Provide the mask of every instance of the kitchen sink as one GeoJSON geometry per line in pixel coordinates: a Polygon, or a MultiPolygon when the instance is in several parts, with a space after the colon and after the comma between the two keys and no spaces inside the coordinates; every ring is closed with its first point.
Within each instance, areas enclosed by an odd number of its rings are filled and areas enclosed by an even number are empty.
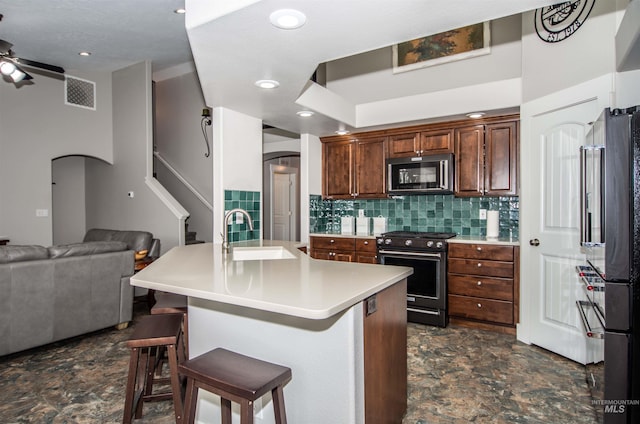
{"type": "Polygon", "coordinates": [[[257,260],[269,260],[290,259],[294,259],[297,257],[282,246],[261,246],[259,247],[234,247],[232,250],[232,258],[234,261],[257,260]]]}

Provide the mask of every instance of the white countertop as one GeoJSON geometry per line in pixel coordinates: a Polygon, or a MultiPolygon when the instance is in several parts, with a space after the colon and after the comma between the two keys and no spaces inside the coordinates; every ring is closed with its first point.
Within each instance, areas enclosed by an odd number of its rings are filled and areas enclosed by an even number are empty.
{"type": "Polygon", "coordinates": [[[414,273],[412,268],[404,267],[351,263],[313,259],[297,249],[298,243],[282,241],[256,240],[231,244],[235,246],[282,246],[295,256],[290,259],[233,261],[233,254],[223,255],[221,245],[209,243],[175,247],[131,278],[131,285],[241,306],[310,319],[324,319],[342,311],[414,273]]]}
{"type": "MultiPolygon", "coordinates": [[[[455,237],[446,240],[450,243],[489,244],[520,246],[520,241],[516,238],[503,237],[495,239],[487,239],[486,237],[465,235],[458,235],[455,237]]],[[[309,236],[336,237],[365,238],[373,238],[378,237],[375,235],[361,236],[325,233],[313,233],[309,236]]]]}

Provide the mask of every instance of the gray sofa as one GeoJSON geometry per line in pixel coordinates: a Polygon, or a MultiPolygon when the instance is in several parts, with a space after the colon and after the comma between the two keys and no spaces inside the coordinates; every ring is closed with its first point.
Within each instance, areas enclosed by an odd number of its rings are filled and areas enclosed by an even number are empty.
{"type": "Polygon", "coordinates": [[[0,355],[5,355],[119,324],[126,324],[132,319],[133,299],[133,287],[128,283],[134,272],[134,252],[145,250],[152,253],[159,253],[159,242],[153,239],[151,233],[139,231],[122,231],[96,229],[88,231],[82,243],[45,247],[33,245],[28,246],[0,245],[0,355]]]}

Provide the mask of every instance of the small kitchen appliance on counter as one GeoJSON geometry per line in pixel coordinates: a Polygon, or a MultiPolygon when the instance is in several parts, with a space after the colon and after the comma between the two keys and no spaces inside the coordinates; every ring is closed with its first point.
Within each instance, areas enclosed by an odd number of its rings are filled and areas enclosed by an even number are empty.
{"type": "Polygon", "coordinates": [[[379,264],[407,266],[414,268],[414,273],[407,278],[407,321],[446,327],[448,321],[447,316],[447,256],[448,244],[446,240],[456,236],[456,233],[436,232],[426,232],[395,231],[385,233],[376,238],[379,264]]]}

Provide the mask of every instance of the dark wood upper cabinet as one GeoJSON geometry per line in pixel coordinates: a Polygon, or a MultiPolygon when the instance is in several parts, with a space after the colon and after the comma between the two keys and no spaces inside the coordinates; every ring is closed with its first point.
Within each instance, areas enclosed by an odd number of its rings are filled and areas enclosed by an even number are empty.
{"type": "Polygon", "coordinates": [[[485,118],[471,123],[467,120],[463,121],[444,122],[360,133],[347,136],[337,136],[323,137],[323,197],[329,199],[386,198],[386,159],[451,153],[455,154],[455,173],[454,194],[459,197],[488,196],[518,196],[519,123],[517,114],[485,118]]]}
{"type": "Polygon", "coordinates": [[[352,140],[323,143],[323,196],[329,198],[344,198],[351,197],[353,190],[353,172],[355,152],[355,146],[352,140]]]}
{"type": "Polygon", "coordinates": [[[454,129],[440,129],[438,130],[423,131],[420,135],[421,143],[421,150],[423,155],[453,153],[454,151],[454,129]]]}
{"type": "Polygon", "coordinates": [[[486,125],[485,144],[485,193],[488,195],[496,195],[505,196],[518,194],[518,139],[517,122],[508,122],[504,123],[486,125]]]}
{"type": "Polygon", "coordinates": [[[323,143],[323,197],[331,199],[366,198],[380,198],[387,197],[385,187],[385,173],[386,143],[387,137],[364,137],[323,143]]]}
{"type": "Polygon", "coordinates": [[[453,153],[454,149],[454,133],[453,129],[438,129],[433,130],[394,135],[389,137],[388,158],[394,158],[430,155],[434,154],[453,153]]]}
{"type": "Polygon", "coordinates": [[[391,158],[419,156],[420,144],[420,133],[408,133],[406,134],[402,134],[391,136],[389,138],[388,156],[391,158]]]}
{"type": "Polygon", "coordinates": [[[455,130],[455,186],[454,191],[456,195],[469,197],[472,196],[481,196],[483,193],[484,173],[483,175],[484,161],[484,125],[477,125],[475,126],[460,128],[455,130]]]}
{"type": "Polygon", "coordinates": [[[484,196],[509,196],[518,194],[518,129],[517,120],[505,122],[459,128],[455,130],[455,159],[456,163],[455,176],[455,195],[461,197],[484,196]]]}
{"type": "Polygon", "coordinates": [[[364,198],[375,198],[386,197],[385,176],[385,147],[386,137],[374,137],[358,139],[355,144],[356,145],[355,172],[356,176],[355,181],[355,197],[364,198]]]}

